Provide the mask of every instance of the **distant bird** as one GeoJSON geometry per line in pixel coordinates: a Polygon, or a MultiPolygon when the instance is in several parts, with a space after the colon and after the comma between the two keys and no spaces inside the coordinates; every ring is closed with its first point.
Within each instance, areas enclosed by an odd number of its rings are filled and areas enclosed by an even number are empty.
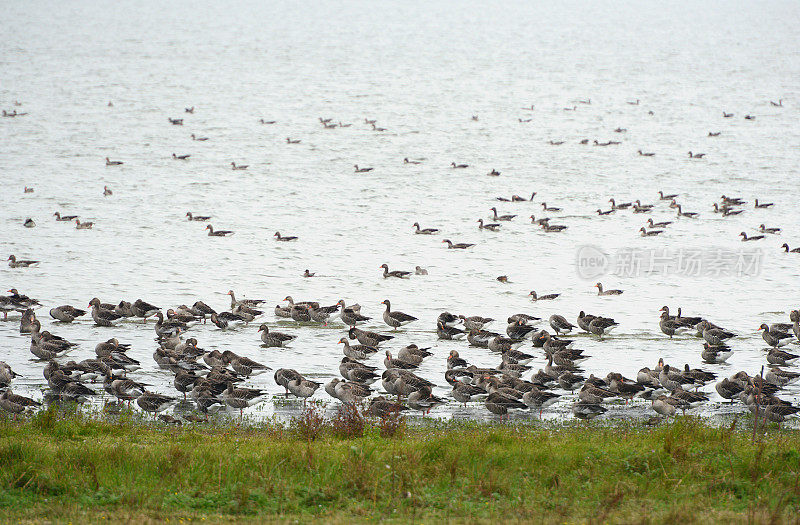
{"type": "Polygon", "coordinates": [[[716,137],[720,136],[721,132],[709,132],[708,135],[708,137],[716,137]]]}
{"type": "Polygon", "coordinates": [[[114,166],[121,165],[124,163],[120,161],[111,161],[108,156],[104,159],[106,160],[106,165],[109,166],[114,166]]]}
{"type": "Polygon", "coordinates": [[[785,253],[800,253],[800,247],[796,248],[790,250],[790,249],[787,243],[785,243],[780,247],[783,248],[785,251],[785,253]]]}
{"type": "Polygon", "coordinates": [[[110,196],[114,194],[113,193],[111,189],[110,189],[106,186],[104,186],[104,191],[103,193],[104,197],[110,196]]]}
{"type": "Polygon", "coordinates": [[[742,237],[742,242],[764,239],[766,237],[763,235],[757,235],[748,237],[746,233],[744,232],[740,232],[739,236],[742,237]]]}
{"type": "Polygon", "coordinates": [[[306,278],[314,277],[315,275],[315,273],[311,272],[307,269],[306,268],[303,274],[303,277],[306,278]]]}
{"type": "Polygon", "coordinates": [[[759,203],[758,199],[755,199],[755,208],[765,209],[773,206],[775,204],[773,203],[759,203]]]}
{"type": "Polygon", "coordinates": [[[734,114],[732,113],[727,113],[723,111],[723,117],[726,118],[730,118],[734,116],[734,114]]]}
{"type": "Polygon", "coordinates": [[[466,249],[475,246],[475,244],[463,243],[452,243],[449,239],[445,239],[441,242],[443,243],[447,243],[448,247],[448,249],[466,249]]]}
{"type": "Polygon", "coordinates": [[[538,296],[536,292],[537,291],[531,291],[529,294],[530,298],[531,296],[532,301],[549,300],[553,300],[560,296],[560,294],[559,293],[549,294],[538,296]]]}
{"type": "Polygon", "coordinates": [[[231,235],[235,234],[234,233],[233,231],[225,230],[219,230],[215,231],[212,226],[213,225],[209,224],[206,226],[206,230],[209,230],[208,236],[223,237],[231,235]]]}
{"type": "Polygon", "coordinates": [[[212,216],[193,215],[192,212],[187,212],[186,215],[187,216],[189,221],[205,221],[209,220],[212,216]]]}
{"type": "Polygon", "coordinates": [[[776,103],[772,101],[770,101],[771,106],[776,107],[783,107],[782,100],[783,99],[779,99],[778,103],[776,103]]]}
{"type": "Polygon", "coordinates": [[[258,120],[262,124],[269,125],[274,124],[277,122],[274,120],[268,120],[266,121],[262,118],[258,120]]]}
{"type": "Polygon", "coordinates": [[[613,295],[621,295],[624,291],[617,289],[604,290],[602,283],[598,282],[595,286],[598,290],[598,295],[604,296],[613,295]]]}
{"type": "Polygon", "coordinates": [[[405,158],[404,159],[404,163],[407,164],[421,164],[421,162],[416,160],[409,160],[409,158],[407,157],[405,158]]]}
{"type": "Polygon", "coordinates": [[[188,108],[185,108],[185,112],[193,114],[195,109],[193,105],[192,107],[188,108]]]}
{"type": "Polygon", "coordinates": [[[296,236],[282,236],[277,230],[273,236],[276,238],[276,241],[287,242],[294,241],[298,239],[298,237],[296,236]]]}
{"type": "Polygon", "coordinates": [[[700,159],[704,157],[705,155],[705,153],[694,153],[691,151],[688,152],[689,158],[696,159],[700,159]]]}
{"type": "Polygon", "coordinates": [[[370,167],[366,168],[359,168],[359,166],[358,165],[354,165],[355,171],[357,173],[363,173],[368,172],[373,170],[375,168],[370,167]]]}
{"type": "MultiPolygon", "coordinates": [[[[486,174],[489,176],[499,176],[501,173],[495,169],[493,169],[488,173],[486,174]]],[[[467,165],[463,166],[466,167],[466,166],[467,165]]]]}
{"type": "Polygon", "coordinates": [[[182,126],[183,124],[183,119],[175,119],[168,117],[168,121],[173,125],[178,125],[182,126]]]}
{"type": "Polygon", "coordinates": [[[177,155],[174,153],[172,153],[172,158],[176,160],[188,160],[191,155],[189,154],[181,155],[177,155]]]}
{"type": "Polygon", "coordinates": [[[655,156],[655,153],[649,152],[646,153],[641,150],[638,150],[638,154],[641,156],[651,157],[655,156]]]}
{"type": "Polygon", "coordinates": [[[466,164],[456,164],[455,162],[451,162],[451,167],[455,169],[461,169],[466,168],[469,166],[466,164]]]}
{"type": "Polygon", "coordinates": [[[17,260],[14,254],[8,256],[9,267],[14,268],[24,268],[39,264],[40,261],[32,260],[17,260]]]}
{"type": "Polygon", "coordinates": [[[248,165],[236,165],[235,162],[231,162],[232,170],[246,170],[248,167],[248,165]]]}
{"type": "Polygon", "coordinates": [[[191,136],[192,140],[197,141],[205,141],[209,140],[208,137],[198,137],[194,134],[191,134],[191,136]]]}
{"type": "Polygon", "coordinates": [[[76,227],[76,229],[92,229],[93,225],[93,222],[84,222],[82,223],[79,219],[75,219],[76,227]]]}
{"type": "Polygon", "coordinates": [[[34,192],[34,188],[33,187],[29,187],[25,186],[24,189],[24,193],[32,193],[34,192]]]}
{"type": "Polygon", "coordinates": [[[289,144],[300,144],[302,140],[298,139],[292,139],[288,137],[287,136],[286,141],[289,144]]]}

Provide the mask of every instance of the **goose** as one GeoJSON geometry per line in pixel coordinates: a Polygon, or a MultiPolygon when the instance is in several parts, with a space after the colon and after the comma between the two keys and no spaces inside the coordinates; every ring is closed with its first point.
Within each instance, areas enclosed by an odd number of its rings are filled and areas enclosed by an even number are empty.
{"type": "Polygon", "coordinates": [[[574,416],[580,419],[584,419],[589,420],[601,415],[607,411],[607,409],[598,404],[580,401],[573,403],[571,410],[574,416]]]}
{"type": "Polygon", "coordinates": [[[385,323],[394,329],[417,320],[417,318],[399,311],[391,311],[391,302],[387,299],[380,304],[384,304],[386,308],[383,314],[383,318],[385,323]]]}
{"type": "Polygon", "coordinates": [[[530,291],[529,295],[532,301],[549,300],[554,300],[562,294],[558,293],[548,294],[539,296],[536,291],[530,291]]]}
{"type": "Polygon", "coordinates": [[[407,157],[403,158],[404,164],[421,164],[421,162],[417,160],[411,160],[407,157]]]}
{"type": "Polygon", "coordinates": [[[375,168],[370,167],[364,168],[359,168],[359,166],[358,165],[354,165],[355,172],[358,173],[364,173],[372,171],[375,168]]]}
{"type": "Polygon", "coordinates": [[[65,222],[70,222],[78,218],[78,216],[76,215],[66,215],[62,216],[59,211],[57,211],[53,214],[56,217],[56,221],[65,222]]]}
{"type": "Polygon", "coordinates": [[[754,120],[757,118],[754,116],[749,114],[745,116],[744,119],[749,120],[754,120]]]}
{"type": "Polygon", "coordinates": [[[288,343],[294,340],[298,336],[276,332],[271,332],[266,324],[261,324],[258,330],[261,334],[260,338],[266,347],[283,347],[288,343]]]}
{"type": "Polygon", "coordinates": [[[384,263],[379,268],[383,268],[383,278],[385,279],[390,277],[399,278],[408,278],[412,273],[408,271],[401,271],[397,270],[393,271],[389,271],[388,265],[384,263]]]}
{"type": "Polygon", "coordinates": [[[416,266],[415,269],[415,275],[427,275],[429,274],[427,269],[423,268],[420,266],[416,266]]]}
{"type": "Polygon", "coordinates": [[[564,144],[564,141],[556,141],[550,140],[548,144],[556,146],[564,144]]]}
{"type": "Polygon", "coordinates": [[[541,205],[543,209],[543,211],[548,212],[555,212],[563,210],[561,209],[563,208],[553,207],[548,207],[546,203],[547,202],[542,202],[541,205]]]}
{"type": "Polygon", "coordinates": [[[576,111],[577,107],[578,106],[574,106],[572,107],[567,107],[561,108],[565,111],[576,111]]]}
{"type": "Polygon", "coordinates": [[[762,337],[768,345],[774,348],[785,346],[793,340],[794,336],[788,333],[772,329],[766,324],[762,323],[758,329],[758,331],[763,330],[762,337]]]}
{"type": "Polygon", "coordinates": [[[785,253],[800,253],[800,247],[792,249],[790,249],[788,244],[786,243],[785,243],[780,247],[784,249],[785,253]]]}
{"type": "Polygon", "coordinates": [[[462,339],[466,336],[466,332],[458,328],[446,325],[440,321],[437,324],[436,330],[438,338],[444,340],[457,340],[462,339]]]}
{"type": "Polygon", "coordinates": [[[418,222],[416,222],[412,225],[415,229],[415,234],[430,235],[432,235],[437,233],[441,230],[434,228],[421,228],[418,222]]]}
{"type": "Polygon", "coordinates": [[[529,408],[523,402],[499,392],[493,392],[486,398],[485,403],[486,408],[492,413],[498,415],[503,416],[507,415],[509,409],[524,409],[529,408]]]}
{"type": "Polygon", "coordinates": [[[512,214],[510,214],[498,215],[496,207],[489,208],[491,209],[489,210],[493,212],[493,220],[500,221],[510,221],[518,215],[512,214]]]}
{"type": "Polygon", "coordinates": [[[34,193],[34,188],[32,187],[25,186],[24,189],[24,193],[34,193]]]}
{"type": "Polygon", "coordinates": [[[661,319],[659,323],[659,327],[664,334],[669,336],[670,340],[677,332],[682,330],[686,330],[688,327],[684,326],[677,322],[673,319],[671,319],[667,311],[663,311],[661,315],[661,319]]]}
{"type": "Polygon", "coordinates": [[[108,156],[104,159],[106,160],[106,165],[109,166],[116,166],[123,165],[123,162],[121,161],[111,161],[108,156]]]}
{"type": "Polygon", "coordinates": [[[315,272],[310,272],[309,269],[305,269],[303,275],[302,273],[302,277],[306,278],[310,278],[315,276],[315,272]]]}
{"type": "Polygon", "coordinates": [[[696,218],[700,215],[699,214],[695,212],[683,212],[680,204],[676,204],[677,212],[678,217],[696,218]]]}
{"type": "Polygon", "coordinates": [[[567,333],[571,331],[575,326],[567,321],[563,316],[556,314],[550,315],[549,322],[550,326],[555,330],[556,334],[567,333]]]}
{"type": "Polygon", "coordinates": [[[24,221],[23,226],[27,228],[32,228],[36,226],[36,224],[33,220],[32,218],[28,218],[24,221]]]}
{"type": "Polygon", "coordinates": [[[246,378],[262,374],[272,370],[271,368],[246,357],[236,355],[229,351],[223,352],[223,357],[226,361],[237,374],[246,378]]]}
{"type": "Polygon", "coordinates": [[[66,323],[70,323],[78,317],[85,315],[86,311],[67,305],[52,308],[49,312],[50,316],[60,322],[66,323]]]}
{"type": "Polygon", "coordinates": [[[337,344],[344,344],[343,352],[346,357],[356,360],[363,360],[378,352],[377,348],[373,346],[361,344],[351,345],[347,337],[342,337],[337,344]]]}
{"type": "Polygon", "coordinates": [[[174,153],[172,153],[172,158],[175,160],[188,160],[191,156],[190,154],[178,155],[177,155],[174,153]]]}
{"type": "Polygon", "coordinates": [[[639,231],[641,232],[639,235],[643,237],[656,236],[664,232],[662,231],[664,230],[656,230],[650,229],[652,230],[648,231],[643,227],[641,227],[639,231]]]}
{"type": "Polygon", "coordinates": [[[360,306],[354,305],[350,307],[346,307],[344,300],[340,300],[336,303],[341,307],[341,321],[348,326],[353,327],[359,323],[367,321],[372,318],[367,317],[360,314],[360,306]]]}
{"type": "Polygon", "coordinates": [[[727,113],[723,111],[723,117],[726,118],[730,118],[734,116],[734,114],[732,113],[727,113]]]}
{"type": "Polygon", "coordinates": [[[532,122],[532,118],[524,119],[518,118],[518,122],[521,123],[527,123],[532,122]]]}
{"type": "Polygon", "coordinates": [[[698,324],[698,328],[702,328],[702,337],[710,346],[724,346],[724,341],[730,338],[735,337],[734,333],[718,328],[712,328],[709,322],[703,321],[698,324]]]}
{"type": "Polygon", "coordinates": [[[14,268],[24,268],[36,265],[38,265],[41,261],[31,260],[17,260],[14,254],[8,256],[8,262],[9,267],[14,268]]]}
{"type": "Polygon", "coordinates": [[[286,139],[287,144],[300,144],[302,140],[298,139],[292,139],[288,137],[286,139]]]}
{"type": "Polygon", "coordinates": [[[208,224],[205,229],[209,231],[208,236],[221,237],[230,236],[228,235],[232,235],[235,233],[233,231],[225,230],[219,230],[215,231],[212,225],[208,224]]]}
{"type": "MultiPolygon", "coordinates": [[[[244,388],[245,387],[234,388],[233,382],[229,382],[226,390],[223,392],[222,397],[228,407],[240,410],[240,417],[242,417],[244,409],[257,404],[265,400],[267,393],[260,389],[244,388]]],[[[302,376],[298,379],[302,381],[302,376]]]]}
{"type": "Polygon", "coordinates": [[[647,226],[651,228],[658,228],[665,227],[673,223],[672,221],[666,221],[654,223],[652,218],[649,218],[647,222],[647,226]]]}
{"type": "Polygon", "coordinates": [[[475,244],[465,243],[452,243],[449,239],[445,239],[441,242],[446,244],[448,245],[448,249],[466,249],[475,246],[475,244]]]}
{"type": "Polygon", "coordinates": [[[597,209],[596,211],[599,216],[606,216],[614,213],[616,211],[612,209],[606,211],[600,210],[602,209],[597,209]]]}
{"type": "Polygon", "coordinates": [[[546,224],[541,224],[541,228],[546,232],[548,233],[555,232],[560,232],[566,230],[568,227],[565,225],[551,225],[548,223],[544,223],[546,224]]]}
{"type": "Polygon", "coordinates": [[[487,176],[499,176],[501,173],[495,169],[493,168],[488,174],[487,172],[487,176]]]}
{"type": "Polygon", "coordinates": [[[374,332],[361,330],[355,327],[351,327],[348,332],[348,336],[351,340],[356,338],[360,344],[366,345],[372,347],[376,347],[381,343],[393,339],[394,336],[385,335],[374,332]]]}
{"type": "Polygon", "coordinates": [[[191,137],[193,141],[207,141],[209,140],[208,137],[199,137],[194,134],[191,134],[191,137]]]}
{"type": "Polygon", "coordinates": [[[763,235],[757,235],[748,237],[746,233],[744,232],[740,232],[739,236],[742,237],[742,242],[752,241],[757,240],[763,239],[766,237],[763,235]]]}
{"type": "Polygon", "coordinates": [[[715,364],[723,363],[734,353],[727,345],[713,346],[706,342],[703,345],[703,350],[701,353],[701,357],[705,362],[715,364]]]}
{"type": "Polygon", "coordinates": [[[716,137],[720,136],[721,132],[708,132],[708,137],[716,137]]]}
{"type": "Polygon", "coordinates": [[[522,202],[533,201],[534,198],[537,193],[538,192],[532,192],[531,197],[527,199],[518,195],[512,195],[511,201],[514,202],[522,202]]]}
{"type": "Polygon", "coordinates": [[[378,132],[382,132],[387,131],[387,128],[379,127],[374,123],[372,123],[371,126],[372,126],[372,130],[378,132]]]}
{"type": "Polygon", "coordinates": [[[234,162],[231,162],[232,170],[244,170],[248,169],[249,165],[238,165],[234,162]]]}
{"type": "Polygon", "coordinates": [[[208,221],[211,217],[212,216],[193,215],[192,212],[187,212],[186,215],[189,221],[208,221]]]}
{"type": "Polygon", "coordinates": [[[764,209],[774,206],[774,203],[759,203],[758,199],[755,199],[755,208],[759,208],[764,209]]]}
{"type": "Polygon", "coordinates": [[[800,355],[794,354],[775,348],[771,348],[768,353],[767,358],[768,363],[773,364],[771,365],[786,366],[793,365],[800,357],[800,355]]]}
{"type": "Polygon", "coordinates": [[[268,125],[274,124],[278,121],[272,120],[265,120],[262,118],[258,120],[261,124],[268,125]]]}
{"type": "Polygon", "coordinates": [[[625,102],[629,105],[639,105],[641,100],[637,99],[634,101],[627,101],[625,102]]]}
{"type": "Polygon", "coordinates": [[[639,157],[640,156],[651,157],[655,156],[655,153],[651,152],[644,153],[642,150],[638,150],[639,157]]]}
{"type": "Polygon", "coordinates": [[[76,229],[92,229],[93,225],[93,222],[87,222],[81,223],[79,219],[75,219],[76,227],[76,229]]]}
{"type": "Polygon", "coordinates": [[[280,232],[275,231],[277,232],[273,235],[276,239],[276,241],[287,242],[298,240],[298,236],[281,236],[280,232]]]}
{"type": "Polygon", "coordinates": [[[104,197],[110,196],[114,194],[113,193],[111,189],[110,189],[106,186],[104,186],[104,191],[103,193],[104,197]]]}
{"type": "Polygon", "coordinates": [[[454,169],[463,169],[468,167],[468,165],[466,164],[456,164],[455,162],[451,162],[451,167],[454,169]]]}
{"type": "Polygon", "coordinates": [[[608,202],[612,205],[611,206],[612,210],[625,209],[626,209],[632,206],[631,202],[616,204],[615,200],[614,198],[610,198],[608,202]]]}
{"type": "Polygon", "coordinates": [[[773,227],[767,228],[764,224],[760,224],[759,229],[759,231],[763,233],[776,234],[780,233],[782,231],[781,228],[777,228],[773,227]]]}
{"type": "Polygon", "coordinates": [[[689,151],[688,154],[690,159],[700,159],[704,157],[705,155],[705,153],[694,153],[691,151],[689,151]]]}
{"type": "Polygon", "coordinates": [[[603,287],[602,283],[598,282],[595,286],[598,290],[598,295],[602,296],[615,295],[621,295],[623,292],[623,290],[616,289],[604,290],[603,287]]]}
{"type": "Polygon", "coordinates": [[[182,126],[183,124],[183,119],[175,119],[168,117],[168,121],[173,125],[178,125],[182,126]]]}
{"type": "Polygon", "coordinates": [[[497,223],[492,223],[484,224],[484,223],[483,219],[478,219],[477,221],[479,225],[479,230],[499,231],[501,225],[497,223]]]}
{"type": "Polygon", "coordinates": [[[193,105],[192,107],[186,108],[185,107],[185,112],[193,114],[194,112],[195,107],[193,105]]]}
{"type": "Polygon", "coordinates": [[[595,146],[602,146],[602,147],[611,145],[616,143],[610,141],[606,141],[608,142],[601,143],[596,140],[593,141],[593,142],[595,146]]]}
{"type": "Polygon", "coordinates": [[[778,103],[774,102],[775,101],[770,101],[771,106],[774,107],[783,107],[782,100],[783,99],[779,99],[778,103]]]}

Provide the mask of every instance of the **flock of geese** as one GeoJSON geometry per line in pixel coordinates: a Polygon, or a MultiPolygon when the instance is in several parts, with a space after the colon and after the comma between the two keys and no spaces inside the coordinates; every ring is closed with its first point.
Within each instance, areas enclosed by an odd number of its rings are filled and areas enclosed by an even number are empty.
{"type": "MultiPolygon", "coordinates": [[[[202,422],[221,410],[240,412],[269,398],[266,390],[250,384],[269,372],[286,393],[306,401],[323,385],[295,369],[277,368],[231,351],[203,350],[197,337],[184,335],[212,326],[225,331],[233,325],[258,326],[256,333],[265,348],[289,347],[300,335],[275,331],[264,320],[263,299],[237,299],[233,290],[229,291],[230,308],[215,310],[202,301],[165,310],[140,299],[133,302],[105,303],[94,297],[84,309],[65,304],[48,310],[55,328],[89,315],[96,326],[113,328],[124,322],[146,323],[152,318],[157,345],[152,356],[158,368],[171,375],[176,393],[155,393],[134,376],[143,364],[126,353],[131,345],[112,337],[97,343],[93,355],[72,358],[80,346],[43,328],[36,312],[43,303],[12,289],[0,301],[4,318],[19,314],[19,332],[30,337],[29,353],[41,364],[46,387],[42,402],[13,392],[12,384],[17,375],[7,363],[0,361],[0,408],[14,416],[49,402],[84,402],[104,393],[114,400],[104,404],[105,411],[117,412],[130,402],[168,423],[202,422]],[[174,405],[173,415],[159,413],[174,405]]],[[[481,402],[490,413],[505,417],[512,410],[541,412],[561,399],[568,400],[575,418],[591,419],[605,412],[608,401],[641,398],[650,402],[656,420],[698,407],[710,399],[700,389],[712,382],[720,397],[739,402],[771,421],[781,422],[800,411],[800,407],[778,397],[780,390],[800,379],[800,373],[788,370],[800,357],[782,348],[800,342],[800,311],[792,310],[786,323],[762,324],[759,328],[766,346],[767,374],[751,375],[743,371],[721,379],[713,371],[666,363],[660,358],[656,366],[642,368],[634,379],[611,370],[602,378],[585,372],[579,365],[589,357],[570,333],[581,331],[601,339],[620,324],[610,317],[580,312],[574,323],[556,313],[545,320],[522,312],[508,317],[503,333],[487,329],[496,319],[443,312],[436,318],[436,333],[439,340],[465,341],[471,347],[485,349],[499,361],[495,367],[479,367],[464,360],[456,349],[449,350],[443,379],[450,388],[449,397],[456,403],[481,402]],[[534,372],[529,363],[538,356],[546,359],[545,367],[534,372]],[[552,332],[536,325],[546,322],[552,332]]],[[[271,312],[276,319],[291,319],[299,331],[305,326],[336,323],[342,325],[340,375],[324,385],[325,393],[344,404],[367,405],[367,414],[384,418],[409,409],[424,414],[450,401],[433,393],[437,385],[414,372],[427,359],[442,359],[430,348],[411,343],[394,352],[389,347],[397,329],[420,319],[392,308],[390,300],[383,300],[382,322],[390,329],[380,332],[358,328],[371,319],[358,304],[347,306],[343,300],[326,307],[315,301],[296,301],[290,295],[271,312]],[[384,355],[382,367],[374,365],[374,357],[384,355]]],[[[734,352],[727,343],[737,335],[700,316],[671,315],[669,306],[663,306],[657,326],[668,338],[693,330],[702,360],[710,365],[724,363],[734,352]]],[[[537,300],[555,300],[559,294],[538,295],[530,293],[537,300]]]]}
{"type": "MultiPolygon", "coordinates": [[[[710,399],[701,389],[713,383],[718,395],[779,423],[800,410],[778,396],[780,390],[799,379],[800,374],[788,370],[800,357],[782,348],[800,341],[800,312],[792,310],[786,323],[762,324],[759,329],[766,344],[766,373],[751,375],[743,371],[722,379],[713,371],[659,361],[653,368],[643,367],[633,379],[611,370],[603,376],[587,375],[580,364],[588,358],[572,331],[601,339],[621,324],[609,316],[579,312],[574,323],[557,313],[545,320],[523,312],[510,316],[502,323],[490,317],[458,315],[443,311],[434,322],[438,340],[459,341],[486,351],[498,361],[495,367],[479,367],[464,360],[456,349],[441,357],[422,341],[389,350],[397,330],[420,319],[392,308],[390,300],[383,300],[382,320],[388,330],[372,331],[358,328],[371,320],[358,304],[346,305],[343,300],[326,307],[319,301],[294,301],[290,295],[271,312],[276,320],[291,319],[298,333],[282,333],[265,321],[264,299],[238,299],[230,290],[230,306],[215,310],[202,301],[165,309],[141,300],[106,303],[95,297],[84,306],[60,305],[49,310],[55,332],[59,324],[82,322],[87,313],[95,326],[112,329],[130,321],[145,323],[152,319],[156,340],[153,356],[156,366],[171,377],[175,392],[155,392],[135,376],[143,364],[126,353],[132,345],[113,337],[97,342],[93,355],[76,356],[81,346],[43,328],[36,313],[43,303],[12,288],[0,301],[4,320],[19,315],[19,332],[30,338],[30,354],[40,363],[46,384],[41,401],[14,393],[12,384],[18,374],[0,360],[0,408],[15,416],[50,402],[83,402],[106,394],[105,410],[114,412],[132,403],[168,423],[203,422],[222,409],[239,413],[269,398],[263,382],[267,374],[290,395],[306,401],[321,388],[340,403],[366,405],[369,415],[384,416],[412,409],[424,414],[446,403],[481,403],[489,413],[503,417],[514,410],[542,412],[559,401],[567,401],[575,417],[588,420],[604,413],[609,401],[628,403],[635,398],[646,400],[658,417],[670,417],[698,407],[710,399]],[[252,356],[201,348],[202,329],[258,328],[254,334],[266,348],[289,347],[301,337],[304,326],[339,324],[343,332],[330,340],[343,346],[337,377],[324,384],[313,380],[320,370],[273,369],[252,356]],[[439,359],[446,368],[442,382],[433,382],[414,373],[424,361],[439,359]],[[529,363],[542,357],[547,365],[534,372],[529,363]],[[505,331],[490,330],[494,323],[505,324],[505,331]],[[447,394],[433,394],[447,384],[447,394]],[[164,411],[175,405],[172,416],[164,411]]],[[[657,322],[660,331],[671,339],[690,331],[697,338],[700,357],[710,366],[724,362],[734,353],[728,342],[738,335],[701,316],[670,315],[670,309],[664,305],[657,322]]],[[[647,218],[637,232],[642,238],[663,235],[676,220],[699,220],[702,212],[686,211],[676,195],[659,191],[657,202],[621,202],[609,197],[607,210],[595,210],[600,218],[628,212],[647,218]],[[674,220],[654,220],[650,215],[658,209],[674,209],[674,220]]],[[[774,204],[755,199],[752,207],[741,197],[723,195],[708,210],[722,217],[740,216],[750,210],[768,210],[774,204]]],[[[478,231],[498,232],[523,214],[501,212],[493,205],[487,218],[476,218],[478,231]]],[[[187,221],[204,223],[208,237],[228,237],[235,232],[212,227],[213,215],[188,211],[187,221]]],[[[760,223],[754,233],[740,232],[741,242],[765,241],[781,234],[781,228],[760,223]]],[[[546,233],[559,234],[570,227],[546,216],[530,214],[530,223],[546,233]]],[[[399,270],[381,264],[384,279],[427,275],[427,269],[399,270]]],[[[76,229],[91,229],[94,223],[57,211],[53,215],[58,222],[74,222],[76,229]]],[[[494,197],[500,203],[535,203],[536,191],[528,196],[494,197]]],[[[10,268],[29,268],[41,262],[8,255],[10,268]]],[[[413,234],[432,236],[444,234],[437,228],[413,223],[413,234]]],[[[442,238],[449,250],[468,250],[477,244],[442,238]]],[[[562,213],[563,208],[543,200],[537,204],[545,215],[562,213]]],[[[529,292],[532,302],[557,300],[561,294],[529,292]]],[[[599,281],[595,286],[599,296],[620,296],[624,290],[605,288],[599,281]]],[[[319,117],[319,123],[327,129],[352,126],[319,117]]],[[[299,241],[297,236],[274,233],[277,242],[299,241]]],[[[388,131],[373,120],[363,120],[376,133],[388,131]]],[[[616,146],[620,141],[593,141],[594,147],[616,146]]],[[[355,174],[370,173],[376,168],[354,165],[355,174]]],[[[191,154],[171,154],[174,161],[189,162],[191,154]]],[[[688,151],[688,159],[702,161],[706,154],[688,151]]],[[[105,157],[106,166],[117,167],[125,162],[105,157]]],[[[449,168],[461,171],[471,166],[452,161],[449,168]]],[[[168,118],[170,125],[184,126],[184,118],[168,118]]],[[[231,170],[247,170],[249,166],[230,162],[231,170]]],[[[780,249],[787,253],[800,253],[784,242],[780,249]]],[[[402,163],[416,165],[426,160],[405,158],[402,163]]],[[[22,225],[33,229],[36,221],[28,217],[22,225]]],[[[210,138],[191,134],[192,141],[205,142],[210,138]]],[[[302,140],[286,137],[287,145],[299,144],[302,140]]],[[[486,174],[495,178],[502,174],[494,168],[486,174]]],[[[639,149],[641,158],[657,155],[639,149]]],[[[3,117],[24,116],[14,110],[3,117]]],[[[262,125],[276,124],[271,120],[259,119],[262,125]]],[[[105,185],[104,197],[114,193],[105,185]]],[[[709,132],[708,137],[717,137],[722,132],[709,132]]],[[[302,277],[314,277],[307,268],[302,277]]],[[[505,274],[496,280],[510,282],[505,274]]],[[[194,114],[194,106],[184,112],[194,114]]]]}

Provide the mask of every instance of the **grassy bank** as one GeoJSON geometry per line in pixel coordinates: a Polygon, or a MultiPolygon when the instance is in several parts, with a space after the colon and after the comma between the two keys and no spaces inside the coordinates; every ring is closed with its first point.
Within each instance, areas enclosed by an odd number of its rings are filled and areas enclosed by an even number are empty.
{"type": "Polygon", "coordinates": [[[800,435],[772,427],[753,444],[746,428],[714,428],[690,417],[654,428],[631,424],[570,424],[566,426],[436,423],[420,427],[366,425],[361,437],[343,437],[342,429],[307,422],[284,425],[266,423],[250,427],[158,427],[133,420],[107,421],[46,411],[22,422],[0,421],[0,522],[146,520],[220,521],[253,520],[338,522],[388,520],[424,522],[456,521],[617,522],[795,522],[800,508],[800,435]]]}

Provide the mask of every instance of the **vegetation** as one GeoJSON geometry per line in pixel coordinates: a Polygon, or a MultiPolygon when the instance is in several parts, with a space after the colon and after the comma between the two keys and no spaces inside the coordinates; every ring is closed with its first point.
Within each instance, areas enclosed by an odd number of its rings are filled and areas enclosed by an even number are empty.
{"type": "Polygon", "coordinates": [[[699,522],[796,522],[800,505],[800,438],[797,432],[770,427],[753,440],[746,425],[715,426],[688,416],[653,428],[640,423],[470,423],[430,421],[412,425],[399,419],[370,422],[357,413],[340,413],[328,421],[313,407],[287,425],[270,421],[244,426],[197,426],[168,427],[125,415],[113,420],[49,409],[22,420],[0,419],[0,522],[91,521],[128,519],[135,521],[260,521],[341,522],[387,520],[401,522],[486,521],[686,523],[699,522]]]}

